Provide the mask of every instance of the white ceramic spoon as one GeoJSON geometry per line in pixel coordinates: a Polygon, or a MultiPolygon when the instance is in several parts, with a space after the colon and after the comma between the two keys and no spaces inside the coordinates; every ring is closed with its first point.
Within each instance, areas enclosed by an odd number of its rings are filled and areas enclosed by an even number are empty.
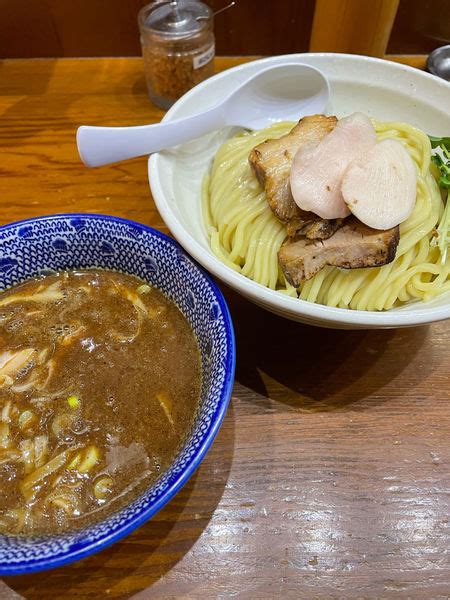
{"type": "Polygon", "coordinates": [[[261,129],[276,121],[296,120],[306,115],[323,113],[329,97],[329,84],[323,74],[315,68],[303,64],[289,63],[270,67],[251,77],[215,106],[199,114],[165,123],[130,127],[108,127],[80,126],[77,132],[77,143],[80,156],[84,163],[90,167],[99,166],[160,151],[191,140],[226,126],[238,126],[248,129],[261,129]]]}

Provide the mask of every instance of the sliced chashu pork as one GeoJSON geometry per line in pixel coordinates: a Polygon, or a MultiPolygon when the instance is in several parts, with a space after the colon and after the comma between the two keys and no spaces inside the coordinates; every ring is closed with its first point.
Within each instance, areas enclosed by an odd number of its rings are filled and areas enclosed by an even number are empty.
{"type": "Polygon", "coordinates": [[[376,144],[368,153],[351,163],[344,174],[342,186],[343,197],[351,211],[360,221],[375,229],[386,230],[406,220],[411,214],[415,207],[417,188],[417,171],[413,160],[400,141],[393,139],[386,139],[376,144]]]}
{"type": "Polygon", "coordinates": [[[303,238],[288,240],[280,249],[278,255],[280,265],[286,278],[293,286],[298,287],[302,281],[310,279],[326,265],[348,269],[379,266],[389,263],[394,260],[399,239],[399,226],[385,231],[375,230],[365,225],[352,216],[345,223],[333,236],[325,240],[310,240],[303,238]]]}
{"type": "Polygon", "coordinates": [[[376,132],[369,118],[361,113],[355,113],[338,121],[334,129],[320,140],[311,140],[300,146],[293,160],[290,175],[290,187],[294,201],[301,210],[313,212],[324,219],[332,219],[343,218],[349,215],[350,211],[344,200],[341,189],[344,174],[348,166],[355,160],[365,156],[376,143],[376,132]]]}
{"type": "Polygon", "coordinates": [[[295,203],[292,196],[289,179],[293,159],[300,147],[306,144],[318,142],[334,129],[338,119],[333,116],[315,115],[305,117],[287,134],[281,138],[268,140],[256,146],[249,155],[249,162],[259,181],[265,190],[268,204],[278,219],[287,226],[288,235],[292,236],[299,232],[311,239],[325,239],[331,236],[340,226],[342,220],[333,220],[323,219],[315,214],[300,209],[295,203]]]}

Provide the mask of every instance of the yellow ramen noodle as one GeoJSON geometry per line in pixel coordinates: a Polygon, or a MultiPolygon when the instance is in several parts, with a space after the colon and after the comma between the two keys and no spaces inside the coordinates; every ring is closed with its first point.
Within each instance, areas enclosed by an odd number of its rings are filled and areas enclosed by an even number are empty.
{"type": "Polygon", "coordinates": [[[327,266],[297,289],[287,283],[278,264],[278,251],[286,237],[286,228],[276,218],[267,204],[265,194],[249,166],[248,155],[253,147],[267,139],[280,137],[290,131],[294,124],[289,122],[279,123],[260,131],[240,134],[225,142],[216,154],[210,175],[205,178],[203,186],[203,215],[213,252],[226,265],[268,288],[309,301],[335,307],[365,310],[386,310],[415,299],[427,300],[450,289],[450,258],[443,264],[438,248],[431,243],[444,209],[444,205],[440,190],[430,167],[431,147],[427,134],[405,123],[388,123],[373,121],[379,140],[390,138],[397,139],[405,146],[416,164],[418,173],[416,205],[412,214],[400,227],[401,236],[395,259],[392,263],[380,267],[346,270],[327,266]]]}

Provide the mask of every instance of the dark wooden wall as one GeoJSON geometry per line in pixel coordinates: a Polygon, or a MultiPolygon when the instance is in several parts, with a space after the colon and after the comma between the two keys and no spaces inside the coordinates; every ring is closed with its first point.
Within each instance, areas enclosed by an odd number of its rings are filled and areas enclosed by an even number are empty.
{"type": "MultiPolygon", "coordinates": [[[[148,2],[144,0],[0,0],[0,57],[105,56],[126,56],[140,54],[140,49],[136,17],[139,9],[148,2]]],[[[315,4],[315,0],[238,0],[235,6],[217,16],[215,26],[217,42],[217,55],[266,55],[305,51],[308,47],[315,4]]],[[[388,49],[391,53],[419,53],[426,52],[450,40],[450,0],[401,0],[388,49]]],[[[205,0],[216,11],[227,4],[229,0],[205,0]]]]}
{"type": "Polygon", "coordinates": [[[427,53],[436,48],[450,43],[450,0],[400,0],[400,3],[387,52],[412,54],[419,53],[427,53]]]}
{"type": "MultiPolygon", "coordinates": [[[[149,0],[0,0],[0,57],[94,56],[131,56],[140,54],[137,13],[149,0]]],[[[314,0],[238,0],[237,5],[217,16],[215,26],[217,53],[223,55],[254,54],[272,54],[307,50],[314,9],[314,0]]],[[[228,0],[206,0],[215,11],[226,5],[228,0]]]]}

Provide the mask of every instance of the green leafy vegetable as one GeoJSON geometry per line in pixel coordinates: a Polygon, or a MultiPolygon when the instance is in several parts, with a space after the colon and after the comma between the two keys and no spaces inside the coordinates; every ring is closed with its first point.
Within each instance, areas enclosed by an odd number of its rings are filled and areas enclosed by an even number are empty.
{"type": "Polygon", "coordinates": [[[441,256],[441,262],[444,263],[446,261],[448,248],[450,244],[450,203],[449,199],[450,179],[450,137],[439,137],[429,136],[432,147],[435,151],[432,156],[432,162],[438,167],[439,175],[438,185],[447,192],[447,199],[443,215],[436,230],[437,236],[433,239],[432,244],[438,246],[441,256]]]}
{"type": "Polygon", "coordinates": [[[432,161],[437,167],[440,173],[440,177],[438,182],[440,186],[445,189],[450,189],[450,137],[445,137],[439,138],[430,136],[429,135],[432,147],[436,150],[432,157],[432,161]]]}
{"type": "Polygon", "coordinates": [[[432,148],[436,148],[440,146],[443,146],[450,150],[450,137],[439,137],[431,136],[432,135],[428,136],[430,140],[432,148]]]}

